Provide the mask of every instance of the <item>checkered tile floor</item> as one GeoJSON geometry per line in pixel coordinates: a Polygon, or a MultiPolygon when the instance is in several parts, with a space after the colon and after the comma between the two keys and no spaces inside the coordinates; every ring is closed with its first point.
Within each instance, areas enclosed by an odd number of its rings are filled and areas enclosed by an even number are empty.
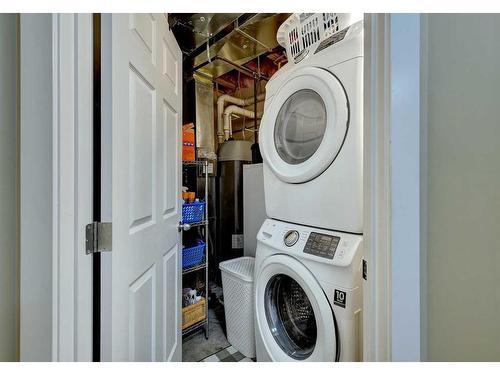
{"type": "Polygon", "coordinates": [[[202,362],[253,362],[253,360],[244,356],[244,355],[231,346],[227,347],[214,354],[200,361],[202,362]]]}

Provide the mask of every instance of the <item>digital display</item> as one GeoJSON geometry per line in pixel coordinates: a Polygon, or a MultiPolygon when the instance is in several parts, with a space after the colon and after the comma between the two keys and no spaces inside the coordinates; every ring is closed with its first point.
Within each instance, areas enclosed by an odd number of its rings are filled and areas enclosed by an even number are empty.
{"type": "Polygon", "coordinates": [[[340,237],[332,236],[315,232],[311,232],[308,239],[304,249],[304,253],[315,255],[325,258],[329,259],[333,259],[335,252],[340,241],[340,237]]]}

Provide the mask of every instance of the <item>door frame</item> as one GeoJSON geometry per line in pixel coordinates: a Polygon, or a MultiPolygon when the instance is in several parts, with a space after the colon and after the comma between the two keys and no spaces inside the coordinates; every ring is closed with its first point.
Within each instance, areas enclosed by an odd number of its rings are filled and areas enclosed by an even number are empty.
{"type": "Polygon", "coordinates": [[[21,263],[20,360],[25,361],[92,361],[92,278],[91,257],[85,254],[85,225],[92,221],[92,21],[90,14],[20,14],[21,86],[21,226],[20,235],[21,263]]]}
{"type": "MultiPolygon", "coordinates": [[[[92,221],[92,20],[90,14],[22,14],[20,18],[21,158],[20,265],[21,269],[20,360],[57,361],[90,361],[92,357],[92,272],[91,257],[84,254],[84,225],[92,221]]],[[[366,14],[365,19],[364,196],[365,202],[365,259],[368,265],[368,279],[365,283],[364,306],[364,361],[425,360],[426,326],[425,273],[426,255],[426,159],[426,104],[419,92],[425,88],[426,74],[426,41],[420,28],[425,31],[425,16],[397,14],[366,14]],[[412,100],[398,101],[398,106],[390,106],[398,97],[401,73],[412,79],[405,92],[412,100]],[[402,247],[401,242],[415,232],[419,234],[410,248],[402,247]],[[414,312],[401,319],[401,311],[414,312]],[[412,184],[420,188],[406,190],[412,184]],[[402,266],[406,273],[397,272],[402,266]],[[409,289],[413,293],[400,293],[409,289]]]]}
{"type": "Polygon", "coordinates": [[[426,359],[426,288],[425,284],[427,223],[426,165],[427,133],[425,95],[420,95],[425,91],[427,57],[425,16],[417,14],[365,14],[364,118],[364,229],[365,256],[368,272],[364,288],[364,361],[418,361],[426,359]]]}

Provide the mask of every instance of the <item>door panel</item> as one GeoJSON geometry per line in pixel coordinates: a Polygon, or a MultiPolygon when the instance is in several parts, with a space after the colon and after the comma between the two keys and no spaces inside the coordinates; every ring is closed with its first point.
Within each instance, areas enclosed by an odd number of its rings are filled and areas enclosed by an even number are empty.
{"type": "Polygon", "coordinates": [[[179,336],[176,331],[181,322],[179,309],[176,304],[169,303],[169,301],[174,301],[177,297],[180,284],[178,284],[177,271],[179,260],[179,250],[176,244],[175,248],[171,249],[164,255],[163,262],[163,291],[164,295],[163,300],[164,315],[163,313],[164,325],[166,328],[165,335],[163,335],[164,342],[163,359],[165,361],[170,361],[175,354],[175,350],[177,349],[179,336]],[[169,324],[170,322],[174,322],[174,324],[169,324]]]}
{"type": "Polygon", "coordinates": [[[110,353],[104,356],[104,360],[133,361],[181,360],[180,279],[181,275],[180,236],[176,226],[180,220],[181,146],[181,90],[178,83],[181,79],[181,52],[171,32],[164,14],[114,14],[103,17],[103,29],[108,30],[110,51],[103,60],[103,83],[109,82],[111,95],[111,108],[103,107],[103,112],[109,111],[112,124],[112,202],[113,244],[110,285],[111,293],[109,307],[111,314],[109,321],[112,326],[109,332],[111,343],[110,353]]]}
{"type": "Polygon", "coordinates": [[[155,337],[156,326],[155,317],[155,304],[156,300],[155,285],[155,268],[154,266],[133,282],[129,289],[130,334],[129,341],[129,356],[131,360],[140,361],[154,361],[155,357],[156,342],[155,337]]]}
{"type": "Polygon", "coordinates": [[[178,69],[179,71],[178,63],[175,58],[175,52],[173,52],[170,45],[165,38],[162,41],[162,50],[163,74],[167,77],[171,84],[175,94],[178,94],[178,76],[179,78],[178,69]],[[175,64],[168,64],[167,61],[175,61],[175,64]]]}
{"type": "Polygon", "coordinates": [[[141,43],[144,48],[143,50],[146,55],[150,57],[152,62],[155,63],[155,51],[156,25],[154,16],[150,14],[130,14],[129,19],[129,28],[133,35],[137,37],[137,40],[141,43]]]}
{"type": "Polygon", "coordinates": [[[163,176],[162,197],[163,198],[162,213],[165,219],[173,215],[178,215],[178,200],[179,192],[177,188],[180,183],[177,177],[178,175],[176,169],[178,168],[177,159],[171,153],[175,153],[178,146],[176,140],[180,138],[179,113],[164,100],[163,103],[163,115],[160,139],[166,140],[162,145],[162,172],[163,176]],[[174,133],[176,137],[168,136],[174,133]]]}
{"type": "Polygon", "coordinates": [[[154,191],[156,185],[155,156],[156,127],[155,122],[155,91],[154,86],[144,79],[137,70],[131,67],[129,75],[129,147],[130,172],[129,176],[130,198],[130,227],[131,231],[153,223],[154,219],[155,196],[154,191]]]}

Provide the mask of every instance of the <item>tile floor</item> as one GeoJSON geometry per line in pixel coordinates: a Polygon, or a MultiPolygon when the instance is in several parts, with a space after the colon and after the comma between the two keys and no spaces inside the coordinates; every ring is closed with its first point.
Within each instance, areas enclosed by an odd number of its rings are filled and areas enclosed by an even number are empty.
{"type": "Polygon", "coordinates": [[[203,329],[183,339],[182,352],[182,362],[252,362],[252,359],[246,357],[229,344],[226,337],[226,331],[223,305],[220,300],[222,296],[222,289],[214,284],[210,286],[213,294],[211,299],[212,303],[209,306],[209,336],[208,341],[205,337],[203,329]]]}
{"type": "Polygon", "coordinates": [[[251,359],[246,357],[241,353],[231,346],[230,346],[202,360],[202,362],[255,362],[251,359]]]}
{"type": "Polygon", "coordinates": [[[182,358],[183,362],[197,362],[214,354],[230,346],[230,345],[226,338],[225,328],[220,322],[214,309],[209,308],[209,339],[207,340],[202,330],[195,333],[188,337],[184,338],[182,348],[182,358]]]}
{"type": "Polygon", "coordinates": [[[210,308],[209,313],[210,322],[209,329],[210,333],[208,341],[202,330],[184,339],[182,348],[183,354],[183,362],[252,362],[253,360],[246,357],[229,344],[226,338],[225,328],[224,323],[219,320],[221,312],[216,310],[223,308],[219,305],[216,309],[210,308]]]}

